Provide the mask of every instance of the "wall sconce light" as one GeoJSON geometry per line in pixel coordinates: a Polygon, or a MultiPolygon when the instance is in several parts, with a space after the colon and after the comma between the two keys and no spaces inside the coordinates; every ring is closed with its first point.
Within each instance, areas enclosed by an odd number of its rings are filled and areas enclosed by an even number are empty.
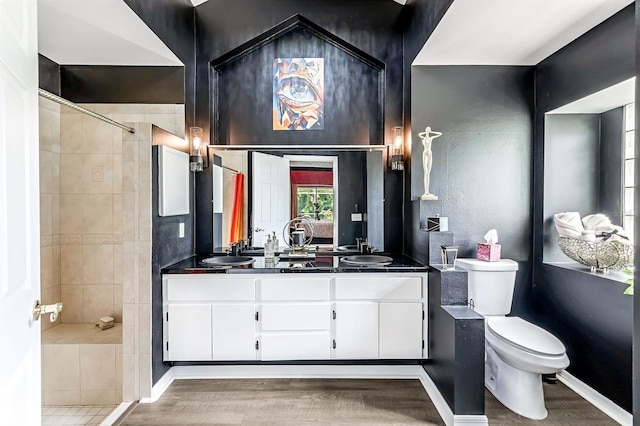
{"type": "Polygon", "coordinates": [[[399,126],[392,128],[393,135],[392,137],[391,154],[389,157],[389,161],[391,170],[404,170],[404,138],[403,127],[399,126]]]}
{"type": "Polygon", "coordinates": [[[206,154],[206,144],[203,143],[203,129],[199,127],[190,127],[190,170],[196,172],[203,171],[203,168],[208,165],[208,154],[206,154]],[[205,155],[203,158],[202,151],[203,146],[205,150],[205,155]]]}

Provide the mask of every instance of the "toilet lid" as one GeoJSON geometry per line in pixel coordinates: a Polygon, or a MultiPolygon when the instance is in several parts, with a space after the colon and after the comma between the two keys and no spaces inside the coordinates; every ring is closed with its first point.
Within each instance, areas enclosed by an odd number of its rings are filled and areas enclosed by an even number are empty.
{"type": "Polygon", "coordinates": [[[493,317],[486,320],[487,328],[493,335],[506,341],[511,344],[529,352],[547,355],[563,355],[565,352],[565,348],[561,341],[545,330],[518,317],[493,317]]]}

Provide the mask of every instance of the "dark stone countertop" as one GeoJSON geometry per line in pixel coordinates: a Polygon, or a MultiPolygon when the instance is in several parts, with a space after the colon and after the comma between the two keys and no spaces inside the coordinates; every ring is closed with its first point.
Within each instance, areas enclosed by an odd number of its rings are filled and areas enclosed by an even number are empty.
{"type": "Polygon", "coordinates": [[[293,259],[277,258],[273,262],[261,256],[245,256],[255,258],[254,264],[229,267],[212,266],[201,263],[203,259],[213,256],[212,254],[200,255],[195,255],[163,268],[161,274],[220,273],[331,273],[342,272],[346,273],[361,272],[379,273],[383,272],[428,272],[428,267],[403,254],[394,254],[374,253],[392,257],[393,261],[390,265],[382,266],[364,266],[350,265],[340,261],[341,258],[353,253],[318,252],[315,258],[303,259],[293,259]]]}

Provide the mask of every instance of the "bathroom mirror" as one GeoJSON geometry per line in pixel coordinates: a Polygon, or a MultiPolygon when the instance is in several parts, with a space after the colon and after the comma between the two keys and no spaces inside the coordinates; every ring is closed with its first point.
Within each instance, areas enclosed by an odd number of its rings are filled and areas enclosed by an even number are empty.
{"type": "Polygon", "coordinates": [[[384,251],[384,169],[383,158],[384,146],[360,148],[354,147],[345,148],[251,147],[216,146],[212,148],[214,223],[213,230],[214,246],[222,248],[239,239],[248,240],[253,247],[262,247],[268,234],[275,232],[282,246],[282,231],[285,223],[294,217],[303,217],[311,223],[314,237],[311,245],[337,249],[341,246],[356,245],[356,238],[367,238],[371,246],[384,251]]]}

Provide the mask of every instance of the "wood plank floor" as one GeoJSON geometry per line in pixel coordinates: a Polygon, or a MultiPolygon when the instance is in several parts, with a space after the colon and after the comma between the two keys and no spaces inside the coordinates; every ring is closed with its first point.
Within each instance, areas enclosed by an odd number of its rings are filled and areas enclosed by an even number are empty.
{"type": "MultiPolygon", "coordinates": [[[[418,380],[284,379],[255,379],[245,380],[226,379],[222,380],[176,380],[155,404],[138,404],[119,425],[301,425],[309,423],[321,425],[444,425],[443,421],[418,380]]],[[[544,384],[545,394],[549,415],[547,419],[540,421],[529,420],[513,413],[505,408],[487,391],[485,396],[486,410],[490,425],[554,425],[573,426],[594,425],[603,426],[617,424],[565,386],[559,383],[555,385],[544,384]]]]}

